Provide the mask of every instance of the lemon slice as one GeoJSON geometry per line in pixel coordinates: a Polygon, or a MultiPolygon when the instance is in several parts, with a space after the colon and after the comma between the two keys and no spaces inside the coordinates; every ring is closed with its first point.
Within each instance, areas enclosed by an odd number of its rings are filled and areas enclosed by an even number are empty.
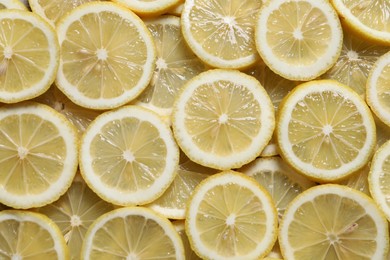
{"type": "Polygon", "coordinates": [[[337,183],[352,188],[364,193],[369,196],[371,196],[369,189],[368,179],[368,175],[370,168],[370,163],[367,164],[367,165],[362,168],[362,169],[351,175],[339,182],[337,183]]]}
{"type": "Polygon", "coordinates": [[[172,223],[176,231],[177,231],[183,243],[185,255],[185,259],[188,260],[200,260],[202,259],[198,256],[196,254],[192,249],[189,241],[187,236],[185,232],[185,221],[183,220],[177,220],[173,222],[172,223]]]}
{"type": "Polygon", "coordinates": [[[75,126],[78,131],[79,137],[83,134],[88,126],[101,112],[97,110],[88,109],[77,105],[74,103],[65,95],[53,84],[44,94],[36,98],[34,101],[45,104],[51,107],[62,114],[75,126]]]}
{"type": "Polygon", "coordinates": [[[83,259],[168,259],[176,259],[180,260],[184,259],[184,250],[182,241],[173,226],[168,220],[145,208],[139,207],[128,207],[115,210],[105,214],[96,220],[89,229],[84,240],[81,257],[83,259]]]}
{"type": "Polygon", "coordinates": [[[390,51],[389,51],[378,59],[370,72],[369,77],[367,81],[367,97],[366,99],[368,104],[377,117],[388,126],[390,126],[390,107],[389,103],[390,99],[390,51]]]}
{"type": "Polygon", "coordinates": [[[11,210],[5,210],[0,212],[0,259],[52,259],[65,260],[69,259],[69,253],[65,243],[65,240],[56,224],[44,215],[27,211],[11,210]]]}
{"type": "Polygon", "coordinates": [[[277,238],[277,214],[276,209],[268,192],[252,179],[241,173],[230,171],[224,171],[208,178],[201,182],[196,188],[189,202],[186,217],[186,232],[193,250],[200,256],[205,259],[260,259],[269,253],[277,238]]]}
{"type": "Polygon", "coordinates": [[[167,11],[167,14],[171,14],[177,16],[181,16],[182,10],[183,12],[184,5],[185,1],[181,2],[175,6],[171,8],[167,11]]]}
{"type": "Polygon", "coordinates": [[[155,65],[155,58],[156,54],[153,39],[142,20],[131,11],[114,3],[102,1],[83,4],[69,12],[57,25],[57,31],[61,49],[61,58],[56,83],[59,89],[65,93],[74,103],[84,107],[96,109],[109,109],[123,105],[131,101],[145,89],[151,79],[155,65]]]}
{"type": "Polygon", "coordinates": [[[83,177],[91,189],[104,199],[112,203],[120,205],[137,205],[149,203],[156,199],[165,191],[174,179],[179,160],[179,151],[170,129],[158,115],[147,109],[136,106],[125,106],[119,109],[103,113],[94,120],[87,129],[81,141],[80,156],[80,169],[83,177]]]}
{"type": "Polygon", "coordinates": [[[174,134],[179,145],[187,156],[193,161],[205,166],[218,169],[227,169],[238,168],[256,158],[267,144],[271,138],[274,128],[274,111],[272,103],[267,93],[261,85],[255,78],[234,70],[222,70],[216,69],[201,73],[186,83],[176,100],[172,117],[174,134]]]}
{"type": "Polygon", "coordinates": [[[93,1],[94,0],[73,0],[69,1],[57,0],[28,0],[31,10],[36,13],[46,20],[50,24],[55,27],[56,23],[65,15],[76,7],[82,4],[93,1]]]}
{"type": "Polygon", "coordinates": [[[0,9],[12,9],[27,10],[26,6],[20,1],[18,0],[0,0],[0,9]]]}
{"type": "Polygon", "coordinates": [[[390,50],[388,47],[371,44],[357,36],[355,36],[348,31],[345,31],[342,50],[340,55],[335,65],[321,77],[325,79],[333,79],[348,86],[364,98],[366,92],[366,85],[368,76],[374,64],[378,58],[390,50]]]}
{"type": "Polygon", "coordinates": [[[341,26],[336,13],[328,1],[324,0],[304,0],[294,1],[276,0],[274,1],[268,1],[261,9],[256,22],[256,29],[255,33],[256,45],[259,52],[265,63],[274,71],[287,79],[296,80],[311,80],[321,75],[334,65],[341,51],[343,35],[341,26]]]}
{"type": "Polygon", "coordinates": [[[48,89],[55,78],[57,71],[59,59],[59,49],[57,37],[54,30],[42,19],[37,15],[27,11],[12,9],[6,9],[1,12],[0,23],[0,102],[7,103],[14,103],[33,98],[43,93],[48,89]]]}
{"type": "Polygon", "coordinates": [[[331,0],[331,2],[338,13],[342,21],[350,28],[361,36],[380,44],[390,45],[390,26],[388,13],[390,9],[390,2],[387,0],[367,0],[363,1],[337,0],[331,0]]]}
{"type": "Polygon", "coordinates": [[[272,198],[277,209],[279,220],[282,216],[286,208],[294,198],[308,188],[316,184],[305,177],[299,174],[287,164],[279,157],[270,157],[268,158],[259,158],[239,169],[239,171],[253,178],[263,187],[268,191],[272,198]]]}
{"type": "Polygon", "coordinates": [[[282,253],[285,259],[297,259],[301,260],[312,259],[384,259],[387,253],[389,245],[388,223],[386,219],[370,197],[358,191],[340,185],[332,184],[326,184],[313,187],[305,191],[294,199],[287,209],[279,227],[279,240],[282,253]]]}
{"type": "Polygon", "coordinates": [[[150,208],[164,216],[171,219],[184,219],[185,217],[186,205],[188,200],[196,186],[203,180],[211,174],[216,172],[216,170],[198,165],[190,161],[186,156],[181,154],[178,170],[177,168],[177,174],[175,178],[167,190],[158,198],[150,204],[146,205],[150,208]]]}
{"type": "Polygon", "coordinates": [[[311,178],[322,182],[339,180],[362,168],[369,160],[374,150],[376,137],[375,123],[370,111],[363,99],[348,87],[332,80],[320,80],[304,83],[296,87],[284,100],[279,110],[279,119],[277,125],[277,137],[281,154],[287,162],[300,172],[311,178]]]}
{"type": "Polygon", "coordinates": [[[0,177],[0,202],[15,208],[27,208],[43,206],[56,200],[68,189],[76,172],[78,161],[78,143],[76,130],[66,118],[48,106],[32,102],[0,107],[0,177]]]}
{"type": "Polygon", "coordinates": [[[184,83],[201,72],[205,70],[205,66],[195,55],[187,45],[184,40],[181,33],[180,18],[178,17],[165,15],[152,19],[144,20],[155,41],[157,54],[156,68],[151,81],[149,85],[137,99],[138,101],[136,104],[147,107],[163,116],[170,117],[173,104],[178,92],[180,91],[184,83]]]}
{"type": "Polygon", "coordinates": [[[390,141],[387,141],[377,150],[373,158],[368,178],[369,185],[369,189],[371,193],[373,198],[385,214],[388,220],[390,220],[390,199],[389,192],[390,172],[389,168],[390,160],[390,141]]]}
{"type": "Polygon", "coordinates": [[[181,16],[182,26],[182,32],[186,41],[195,54],[206,63],[214,67],[229,69],[236,69],[248,67],[252,65],[258,60],[259,56],[256,50],[254,35],[254,27],[257,14],[261,6],[262,2],[258,0],[248,0],[244,2],[240,0],[227,0],[223,2],[204,0],[186,0],[184,6],[181,16]]]}
{"type": "Polygon", "coordinates": [[[182,1],[183,0],[112,0],[130,9],[136,13],[141,16],[157,16],[168,11],[170,9],[174,7],[182,1]]]}
{"type": "Polygon", "coordinates": [[[82,179],[79,176],[76,181],[74,181],[66,193],[58,200],[46,206],[37,209],[38,212],[44,214],[54,221],[57,224],[61,231],[69,248],[71,259],[80,259],[81,247],[87,230],[94,220],[95,220],[102,215],[114,209],[112,205],[102,200],[91,190],[88,187],[82,179]]]}

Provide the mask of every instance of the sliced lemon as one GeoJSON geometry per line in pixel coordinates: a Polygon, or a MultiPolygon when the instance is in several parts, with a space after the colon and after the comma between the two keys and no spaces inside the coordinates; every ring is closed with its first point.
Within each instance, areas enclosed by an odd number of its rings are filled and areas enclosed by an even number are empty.
{"type": "Polygon", "coordinates": [[[230,171],[226,171],[213,175],[201,182],[196,188],[189,202],[186,215],[186,233],[188,237],[192,248],[198,255],[205,259],[260,259],[270,252],[277,238],[277,211],[268,192],[252,179],[241,173],[230,171]]]}
{"type": "Polygon", "coordinates": [[[39,15],[46,20],[50,24],[55,27],[56,23],[65,15],[76,7],[82,4],[93,1],[94,0],[73,0],[69,1],[57,0],[28,0],[31,10],[39,15]]]}
{"type": "Polygon", "coordinates": [[[76,130],[64,116],[47,106],[32,102],[30,103],[22,103],[15,105],[3,106],[0,110],[0,184],[0,202],[15,208],[27,208],[43,206],[56,200],[69,188],[77,170],[78,142],[76,130]]]}
{"type": "Polygon", "coordinates": [[[313,187],[305,191],[296,197],[291,203],[285,212],[279,228],[279,240],[282,253],[285,259],[297,259],[301,260],[310,259],[384,259],[388,251],[389,243],[388,225],[387,220],[371,198],[364,194],[353,189],[344,186],[333,184],[327,184],[313,187]]]}
{"type": "Polygon", "coordinates": [[[196,186],[203,180],[209,176],[209,174],[217,172],[216,170],[198,165],[192,162],[184,155],[182,155],[179,164],[177,171],[177,175],[167,190],[158,198],[150,204],[146,205],[150,208],[164,216],[171,219],[184,219],[185,217],[186,205],[188,200],[196,186]]]}
{"type": "Polygon", "coordinates": [[[390,140],[390,126],[387,125],[380,120],[374,115],[373,113],[376,124],[376,126],[377,132],[376,130],[377,135],[376,150],[380,148],[379,147],[387,141],[390,140]]]}
{"type": "Polygon", "coordinates": [[[358,171],[337,183],[355,189],[369,196],[371,196],[369,189],[368,179],[368,175],[370,168],[370,163],[368,163],[368,164],[358,171]]]}
{"type": "Polygon", "coordinates": [[[52,27],[37,15],[27,11],[12,9],[2,9],[0,19],[0,102],[7,103],[14,103],[33,98],[45,92],[50,86],[54,80],[57,72],[59,57],[59,47],[57,37],[52,27]]]}
{"type": "Polygon", "coordinates": [[[390,126],[390,104],[389,106],[390,98],[390,51],[389,51],[378,59],[370,72],[367,82],[367,86],[366,99],[368,104],[377,117],[388,126],[390,126]]]}
{"type": "Polygon", "coordinates": [[[155,41],[157,54],[156,68],[151,81],[149,85],[137,99],[137,104],[149,108],[163,116],[170,117],[173,104],[178,92],[180,91],[184,83],[201,72],[205,70],[205,66],[195,55],[187,45],[184,40],[181,33],[180,17],[164,15],[153,19],[144,20],[155,41]]]}
{"type": "Polygon", "coordinates": [[[385,214],[388,220],[390,220],[390,192],[389,188],[390,178],[390,141],[387,141],[377,150],[373,158],[368,178],[370,192],[373,198],[385,214]]]}
{"type": "Polygon", "coordinates": [[[276,133],[281,154],[290,165],[300,172],[311,178],[322,182],[339,180],[355,172],[367,164],[375,148],[376,134],[374,120],[368,107],[360,96],[346,86],[332,80],[318,80],[304,83],[296,87],[283,101],[279,110],[279,116],[276,133]]]}
{"type": "Polygon", "coordinates": [[[36,98],[34,101],[45,104],[53,108],[57,111],[64,115],[77,129],[80,137],[83,134],[88,126],[101,112],[97,110],[88,109],[77,105],[74,103],[65,95],[53,84],[44,94],[36,98]]]}
{"type": "Polygon", "coordinates": [[[345,0],[331,0],[331,2],[341,18],[346,25],[360,35],[366,38],[382,44],[390,45],[390,27],[388,14],[390,10],[390,2],[387,0],[361,0],[357,1],[345,0]]]}
{"type": "Polygon", "coordinates": [[[166,12],[169,14],[175,15],[180,17],[183,10],[185,1],[181,2],[175,6],[171,8],[166,12]]]}
{"type": "Polygon", "coordinates": [[[308,188],[313,186],[316,184],[309,180],[304,176],[299,174],[279,157],[271,157],[267,158],[259,158],[239,169],[239,171],[253,178],[263,187],[268,191],[272,198],[277,209],[279,220],[282,216],[286,208],[294,198],[308,188]]]}
{"type": "Polygon", "coordinates": [[[58,200],[46,206],[37,209],[38,212],[46,215],[57,224],[61,231],[69,248],[71,260],[80,259],[81,247],[87,230],[92,223],[95,220],[102,215],[114,209],[113,205],[106,202],[101,199],[91,190],[90,190],[80,176],[76,179],[66,193],[58,200]]]}
{"type": "Polygon", "coordinates": [[[109,259],[165,259],[180,260],[184,259],[184,251],[183,244],[180,237],[173,226],[170,221],[145,208],[139,207],[125,207],[107,213],[100,217],[90,226],[83,243],[81,258],[98,260],[109,259]]]}
{"type": "Polygon", "coordinates": [[[44,215],[27,211],[11,210],[5,210],[0,212],[0,259],[52,259],[65,260],[69,259],[69,253],[65,243],[65,240],[56,224],[44,215]]]}
{"type": "Polygon", "coordinates": [[[26,6],[20,1],[18,0],[0,0],[0,9],[12,9],[27,10],[26,6]]]}
{"type": "Polygon", "coordinates": [[[186,83],[176,100],[172,117],[174,134],[179,145],[188,157],[193,161],[205,166],[222,170],[240,167],[256,158],[271,139],[274,128],[274,111],[272,103],[266,91],[255,78],[234,70],[224,70],[216,69],[201,73],[186,83]]]}
{"type": "Polygon", "coordinates": [[[261,9],[257,18],[255,36],[257,49],[266,64],[274,71],[287,79],[296,80],[311,80],[321,75],[334,65],[341,51],[343,35],[341,25],[336,13],[328,1],[324,0],[298,0],[294,1],[276,0],[274,1],[268,1],[261,9]]]}
{"type": "Polygon", "coordinates": [[[141,16],[157,16],[168,11],[170,9],[174,7],[182,1],[183,0],[112,0],[128,8],[136,13],[141,16]]]}
{"type": "Polygon", "coordinates": [[[244,1],[238,0],[227,0],[223,2],[218,1],[200,0],[186,0],[184,6],[181,16],[182,26],[182,32],[185,39],[189,46],[194,52],[198,56],[206,63],[214,67],[229,69],[235,69],[247,67],[254,64],[258,60],[259,56],[256,50],[254,35],[254,29],[255,21],[258,11],[261,7],[262,1],[256,0],[248,0],[244,1]]]}
{"type": "Polygon", "coordinates": [[[125,106],[119,109],[103,113],[94,120],[87,129],[81,141],[80,158],[80,171],[90,188],[105,200],[118,205],[137,205],[149,203],[158,198],[169,186],[177,173],[176,169],[179,161],[179,151],[170,129],[158,115],[147,109],[137,106],[125,106]]]}
{"type": "Polygon", "coordinates": [[[185,221],[183,220],[178,220],[173,222],[172,222],[181,239],[183,243],[185,254],[185,259],[188,260],[201,260],[201,259],[192,249],[189,241],[187,236],[185,232],[185,221]]]}
{"type": "Polygon", "coordinates": [[[357,36],[353,35],[349,31],[345,31],[344,36],[342,51],[335,65],[321,77],[327,79],[333,79],[348,86],[364,98],[366,91],[366,85],[368,76],[374,64],[380,56],[386,53],[390,48],[383,46],[375,45],[371,44],[357,36]]]}
{"type": "Polygon", "coordinates": [[[103,1],[83,4],[69,12],[57,25],[57,31],[61,49],[61,58],[56,83],[59,89],[65,93],[74,103],[84,107],[96,109],[109,109],[123,105],[131,101],[145,89],[151,79],[155,65],[156,52],[153,39],[142,20],[131,11],[114,3],[103,1]]]}

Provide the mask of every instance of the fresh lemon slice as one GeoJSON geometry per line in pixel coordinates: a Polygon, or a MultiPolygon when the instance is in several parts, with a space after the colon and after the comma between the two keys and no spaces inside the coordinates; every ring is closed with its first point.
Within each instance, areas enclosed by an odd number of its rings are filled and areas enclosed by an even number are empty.
{"type": "Polygon", "coordinates": [[[37,209],[38,212],[44,214],[54,221],[59,227],[69,248],[71,260],[80,259],[81,247],[87,230],[94,220],[95,220],[102,215],[114,209],[114,206],[102,200],[91,190],[88,187],[79,175],[78,176],[77,180],[73,182],[71,186],[65,194],[58,200],[46,206],[37,209]]]}
{"type": "Polygon", "coordinates": [[[390,139],[380,147],[376,152],[373,158],[368,178],[369,188],[373,198],[385,214],[388,220],[390,220],[390,192],[389,188],[390,178],[390,139]]]}
{"type": "Polygon", "coordinates": [[[106,112],[97,117],[88,127],[81,141],[80,158],[80,169],[83,177],[92,190],[105,200],[117,205],[137,205],[149,203],[158,198],[168,187],[174,179],[179,160],[179,151],[172,134],[171,130],[158,115],[147,109],[137,106],[125,106],[119,109],[106,112]]]}
{"type": "Polygon", "coordinates": [[[146,205],[150,208],[164,216],[171,219],[184,219],[185,217],[186,205],[188,200],[196,186],[203,180],[209,176],[209,174],[217,172],[216,170],[198,165],[192,162],[183,154],[180,159],[179,166],[177,170],[177,174],[175,178],[167,190],[158,198],[150,204],[146,205]]]}
{"type": "Polygon", "coordinates": [[[173,222],[172,222],[181,239],[183,243],[185,254],[185,259],[188,260],[201,260],[201,259],[192,249],[189,241],[187,236],[185,232],[185,221],[183,220],[177,220],[173,222]]]}
{"type": "Polygon", "coordinates": [[[27,10],[26,6],[20,1],[18,0],[0,0],[0,9],[12,9],[27,10]]]}
{"type": "Polygon", "coordinates": [[[344,186],[333,184],[326,184],[313,187],[305,191],[296,197],[291,203],[287,209],[279,227],[279,240],[282,253],[285,259],[298,260],[314,259],[382,259],[386,256],[389,245],[388,225],[387,220],[371,198],[362,193],[344,186]]]}
{"type": "Polygon", "coordinates": [[[0,102],[6,103],[14,103],[33,98],[45,92],[50,86],[54,80],[57,72],[59,57],[59,47],[57,37],[53,28],[37,15],[27,11],[12,9],[2,9],[0,19],[0,102]]]}
{"type": "Polygon", "coordinates": [[[374,64],[378,58],[390,50],[388,47],[371,44],[357,36],[354,35],[348,31],[345,30],[342,51],[335,65],[321,77],[325,79],[333,79],[348,86],[364,98],[366,92],[366,85],[368,76],[374,64]]]}
{"type": "Polygon", "coordinates": [[[78,142],[76,130],[64,116],[47,106],[33,102],[21,104],[0,107],[0,187],[0,202],[15,208],[27,208],[43,206],[56,200],[69,188],[77,170],[78,142]]]}
{"type": "Polygon", "coordinates": [[[161,259],[184,260],[184,251],[183,244],[180,237],[173,226],[170,221],[145,208],[139,207],[124,207],[105,214],[96,220],[89,229],[84,240],[81,257],[83,259],[161,259]]]}
{"type": "Polygon", "coordinates": [[[259,52],[265,63],[274,71],[287,79],[296,80],[311,80],[321,75],[334,65],[341,51],[343,35],[341,26],[336,13],[330,4],[327,0],[298,0],[294,1],[276,0],[274,1],[268,1],[261,9],[256,22],[256,29],[255,33],[256,45],[259,52]]]}
{"type": "Polygon", "coordinates": [[[155,65],[156,52],[153,39],[142,20],[131,11],[114,3],[103,1],[83,4],[69,12],[57,25],[57,31],[61,49],[61,58],[56,83],[59,89],[65,93],[74,103],[84,107],[96,109],[109,109],[123,105],[131,101],[145,89],[151,79],[155,65]]]}
{"type": "Polygon", "coordinates": [[[157,54],[156,68],[151,81],[149,85],[137,99],[137,104],[149,108],[163,116],[170,117],[173,104],[178,92],[180,91],[184,83],[201,72],[205,70],[205,66],[188,47],[183,38],[181,32],[180,17],[164,15],[153,19],[144,20],[155,41],[157,54]]]}
{"type": "Polygon", "coordinates": [[[171,14],[177,16],[181,16],[181,14],[184,8],[184,3],[186,2],[182,1],[184,2],[181,2],[172,8],[170,8],[167,12],[167,14],[171,14]]]}
{"type": "Polygon", "coordinates": [[[266,91],[255,78],[238,71],[216,69],[201,73],[186,83],[176,100],[172,117],[174,134],[179,145],[187,156],[193,161],[205,166],[222,170],[240,167],[256,158],[271,139],[274,128],[274,111],[272,103],[266,91]]]}
{"type": "Polygon", "coordinates": [[[346,25],[361,36],[378,43],[383,44],[390,45],[390,29],[389,18],[390,2],[387,0],[361,0],[357,1],[345,0],[330,0],[341,19],[346,25]]]}
{"type": "Polygon", "coordinates": [[[0,212],[0,259],[10,259],[14,260],[19,259],[52,259],[65,260],[69,259],[69,253],[65,243],[65,240],[56,224],[44,215],[27,211],[11,210],[5,210],[0,212]]]}
{"type": "Polygon", "coordinates": [[[279,110],[279,118],[277,124],[277,137],[281,154],[290,165],[300,172],[311,178],[321,182],[334,181],[344,178],[363,167],[371,157],[375,147],[376,136],[375,123],[370,111],[363,99],[348,87],[332,80],[318,80],[301,84],[294,89],[283,101],[279,110]]]}
{"type": "Polygon", "coordinates": [[[97,110],[88,109],[75,104],[54,85],[52,85],[44,94],[36,98],[34,101],[45,104],[51,107],[65,116],[77,129],[80,137],[83,134],[88,126],[101,112],[97,110]]]}
{"type": "Polygon", "coordinates": [[[225,171],[220,173],[213,175],[200,183],[196,188],[189,202],[186,217],[186,224],[185,228],[192,248],[198,255],[205,259],[260,259],[270,252],[277,238],[277,211],[268,192],[252,179],[241,173],[230,171],[225,171]]]}
{"type": "Polygon", "coordinates": [[[236,69],[248,67],[252,65],[258,60],[259,56],[256,50],[254,35],[254,27],[257,14],[261,6],[262,2],[258,0],[248,0],[244,2],[240,0],[227,0],[223,2],[204,0],[186,0],[184,6],[181,16],[183,36],[191,49],[206,63],[213,67],[229,69],[236,69]]]}
{"type": "Polygon", "coordinates": [[[291,201],[299,194],[308,188],[313,186],[316,184],[309,180],[304,176],[298,173],[287,164],[279,157],[271,157],[267,158],[259,158],[239,169],[239,171],[253,178],[268,191],[272,198],[277,209],[279,218],[280,219],[284,213],[285,210],[291,201]]]}
{"type": "Polygon", "coordinates": [[[182,1],[183,0],[112,0],[130,9],[136,13],[141,16],[157,16],[168,11],[170,9],[174,7],[182,1]]]}
{"type": "Polygon", "coordinates": [[[369,189],[368,176],[370,168],[370,163],[369,163],[360,170],[355,173],[354,173],[341,181],[337,183],[357,190],[364,193],[369,196],[371,196],[369,189]]]}
{"type": "Polygon", "coordinates": [[[370,72],[367,82],[367,86],[366,99],[368,104],[377,117],[388,126],[390,126],[390,104],[389,106],[390,98],[390,51],[389,51],[378,59],[370,72]]]}
{"type": "Polygon", "coordinates": [[[93,1],[94,0],[73,0],[69,1],[59,0],[28,0],[30,8],[32,9],[32,11],[38,14],[53,26],[55,27],[56,23],[65,15],[76,7],[82,4],[93,1]]]}

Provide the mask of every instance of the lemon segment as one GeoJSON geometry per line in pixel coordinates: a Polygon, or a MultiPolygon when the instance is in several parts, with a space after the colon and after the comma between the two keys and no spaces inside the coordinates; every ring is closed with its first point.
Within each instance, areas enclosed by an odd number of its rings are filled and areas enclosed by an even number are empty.
{"type": "Polygon", "coordinates": [[[65,260],[69,259],[69,253],[65,243],[65,240],[56,224],[44,215],[27,211],[11,210],[5,210],[0,212],[0,259],[52,259],[65,260]]]}
{"type": "Polygon", "coordinates": [[[313,187],[305,191],[296,197],[288,207],[280,224],[279,233],[279,240],[282,253],[285,259],[298,260],[312,259],[384,259],[387,253],[389,245],[388,222],[382,213],[371,198],[362,193],[344,186],[333,184],[325,184],[313,187]]]}
{"type": "Polygon", "coordinates": [[[32,103],[23,103],[11,106],[5,106],[0,109],[0,167],[1,171],[0,184],[2,188],[0,192],[0,202],[15,208],[27,208],[43,206],[56,200],[68,189],[76,172],[78,161],[78,141],[76,131],[67,119],[57,112],[46,105],[32,103]]]}
{"type": "Polygon", "coordinates": [[[98,260],[109,259],[153,259],[184,260],[184,251],[183,244],[180,237],[172,225],[168,220],[145,208],[139,207],[125,207],[106,213],[96,220],[89,229],[84,240],[81,257],[83,259],[94,259],[98,260]]]}
{"type": "Polygon", "coordinates": [[[277,125],[277,137],[281,154],[287,162],[300,172],[313,179],[322,182],[339,180],[355,172],[367,164],[375,148],[376,134],[375,122],[368,107],[362,98],[349,88],[335,81],[329,80],[318,80],[299,85],[284,99],[279,111],[279,117],[277,125]]]}
{"type": "Polygon", "coordinates": [[[111,109],[128,103],[141,93],[148,85],[154,71],[156,53],[153,39],[143,21],[131,11],[114,3],[103,2],[93,2],[84,4],[74,9],[57,24],[57,31],[62,53],[56,83],[59,89],[65,93],[73,102],[81,106],[94,109],[111,109]]]}
{"type": "Polygon", "coordinates": [[[106,112],[97,117],[89,126],[81,141],[80,160],[80,170],[89,187],[105,200],[118,205],[139,205],[149,203],[156,199],[165,191],[174,179],[179,160],[179,151],[170,129],[158,115],[147,109],[136,106],[125,106],[119,109],[106,112]]]}
{"type": "Polygon", "coordinates": [[[54,30],[41,18],[37,15],[27,11],[12,9],[5,9],[1,11],[0,26],[0,102],[7,103],[14,103],[33,98],[43,93],[48,89],[55,78],[57,71],[59,59],[59,49],[58,40],[54,30]]]}
{"type": "Polygon", "coordinates": [[[308,0],[290,1],[279,0],[275,1],[268,1],[260,10],[256,23],[255,39],[257,48],[265,63],[274,71],[278,74],[290,80],[310,80],[315,78],[327,71],[336,61],[341,51],[343,35],[341,25],[336,13],[328,1],[324,0],[308,0]]]}
{"type": "Polygon", "coordinates": [[[267,93],[258,81],[254,78],[238,71],[216,69],[202,73],[187,82],[175,103],[172,118],[173,128],[176,140],[183,151],[191,160],[205,166],[222,170],[240,167],[257,157],[270,140],[274,129],[274,112],[272,103],[267,93]]]}

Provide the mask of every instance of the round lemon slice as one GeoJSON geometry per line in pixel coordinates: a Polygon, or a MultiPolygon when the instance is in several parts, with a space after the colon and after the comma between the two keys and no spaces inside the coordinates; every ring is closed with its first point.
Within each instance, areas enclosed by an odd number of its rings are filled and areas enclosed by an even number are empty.
{"type": "Polygon", "coordinates": [[[331,2],[338,13],[340,17],[347,26],[356,32],[361,36],[378,43],[383,44],[390,45],[390,33],[389,18],[388,14],[390,9],[390,2],[386,0],[369,0],[361,1],[339,0],[331,0],[331,2]]]}
{"type": "Polygon", "coordinates": [[[58,40],[54,30],[50,25],[37,15],[27,11],[12,9],[3,9],[0,18],[0,102],[7,103],[14,103],[34,98],[45,92],[53,82],[56,76],[59,60],[59,49],[58,40]]]}
{"type": "Polygon", "coordinates": [[[332,80],[318,80],[301,84],[291,91],[283,101],[279,110],[279,116],[276,133],[281,154],[290,165],[297,170],[310,178],[322,182],[339,180],[355,172],[367,164],[375,148],[376,134],[375,122],[367,105],[361,97],[346,86],[332,80]]]}
{"type": "Polygon", "coordinates": [[[371,164],[370,171],[368,176],[369,188],[371,194],[374,199],[390,221],[390,193],[389,189],[390,177],[390,139],[380,147],[376,152],[374,156],[371,164]]]}
{"type": "Polygon", "coordinates": [[[12,9],[27,10],[26,6],[20,1],[18,0],[0,0],[0,9],[12,9]]]}
{"type": "Polygon", "coordinates": [[[77,132],[70,122],[62,115],[48,106],[32,102],[0,107],[0,187],[0,202],[15,208],[27,208],[44,206],[58,199],[69,188],[77,170],[78,160],[78,145],[77,132]]]}
{"type": "Polygon", "coordinates": [[[332,184],[314,186],[299,195],[291,202],[284,215],[279,228],[279,240],[282,253],[285,259],[297,259],[301,260],[312,259],[385,259],[389,245],[388,222],[382,213],[371,198],[364,194],[353,189],[344,186],[332,184]]]}
{"type": "Polygon", "coordinates": [[[258,60],[259,56],[256,50],[254,35],[254,31],[255,21],[258,11],[262,5],[262,1],[256,0],[247,0],[244,2],[240,0],[227,0],[223,2],[204,0],[186,0],[181,14],[182,30],[183,35],[186,41],[195,54],[206,63],[213,67],[228,69],[236,69],[248,67],[252,65],[258,60]]]}
{"type": "Polygon", "coordinates": [[[95,220],[102,215],[114,209],[114,206],[102,200],[91,190],[88,187],[79,175],[76,175],[75,181],[72,184],[66,193],[58,200],[48,205],[37,209],[38,212],[46,215],[57,224],[61,231],[69,248],[71,259],[80,259],[81,247],[87,230],[92,223],[95,220]]]}
{"type": "Polygon", "coordinates": [[[137,205],[149,203],[158,198],[170,185],[177,173],[176,169],[179,162],[179,150],[174,140],[171,130],[158,115],[147,109],[136,106],[125,106],[119,109],[106,112],[97,117],[88,127],[81,141],[80,158],[80,167],[81,173],[90,188],[105,200],[118,205],[137,205]]]}
{"type": "Polygon", "coordinates": [[[184,260],[184,251],[183,244],[179,235],[170,221],[145,208],[139,207],[126,207],[106,213],[96,220],[89,229],[83,243],[81,258],[84,259],[171,259],[184,260]]]}
{"type": "Polygon", "coordinates": [[[27,211],[11,210],[5,210],[0,212],[0,259],[52,259],[65,260],[69,259],[69,253],[65,243],[65,241],[59,229],[54,222],[44,215],[27,211]]]}
{"type": "Polygon", "coordinates": [[[59,89],[65,93],[73,102],[81,106],[94,109],[111,109],[128,103],[141,93],[148,85],[154,70],[156,53],[153,39],[143,21],[131,11],[114,3],[102,1],[83,4],[73,10],[63,17],[57,24],[57,32],[61,50],[61,58],[56,83],[59,89]]]}
{"type": "Polygon", "coordinates": [[[268,1],[261,9],[256,22],[256,29],[255,33],[256,45],[259,52],[265,63],[274,71],[287,79],[296,80],[311,80],[321,75],[334,65],[341,51],[343,36],[342,29],[337,14],[327,0],[296,0],[292,1],[278,0],[273,1],[268,1]]]}
{"type": "Polygon", "coordinates": [[[272,103],[266,91],[255,78],[238,71],[217,69],[204,72],[193,78],[184,86],[175,103],[172,117],[174,134],[179,145],[187,156],[193,161],[205,166],[222,170],[227,169],[237,168],[253,160],[260,154],[271,138],[274,128],[274,111],[272,103]]]}
{"type": "Polygon", "coordinates": [[[268,192],[252,179],[241,173],[230,171],[225,171],[214,175],[206,179],[199,184],[195,190],[189,202],[186,217],[186,224],[185,228],[192,248],[198,255],[205,259],[261,259],[270,252],[277,238],[277,214],[276,209],[268,192]]]}
{"type": "Polygon", "coordinates": [[[136,13],[141,16],[157,16],[168,11],[169,10],[174,7],[182,1],[183,0],[112,0],[128,8],[136,13]]]}
{"type": "Polygon", "coordinates": [[[390,51],[389,51],[378,59],[371,70],[367,81],[366,98],[368,104],[377,117],[388,126],[390,126],[390,104],[389,106],[390,98],[390,51]]]}

